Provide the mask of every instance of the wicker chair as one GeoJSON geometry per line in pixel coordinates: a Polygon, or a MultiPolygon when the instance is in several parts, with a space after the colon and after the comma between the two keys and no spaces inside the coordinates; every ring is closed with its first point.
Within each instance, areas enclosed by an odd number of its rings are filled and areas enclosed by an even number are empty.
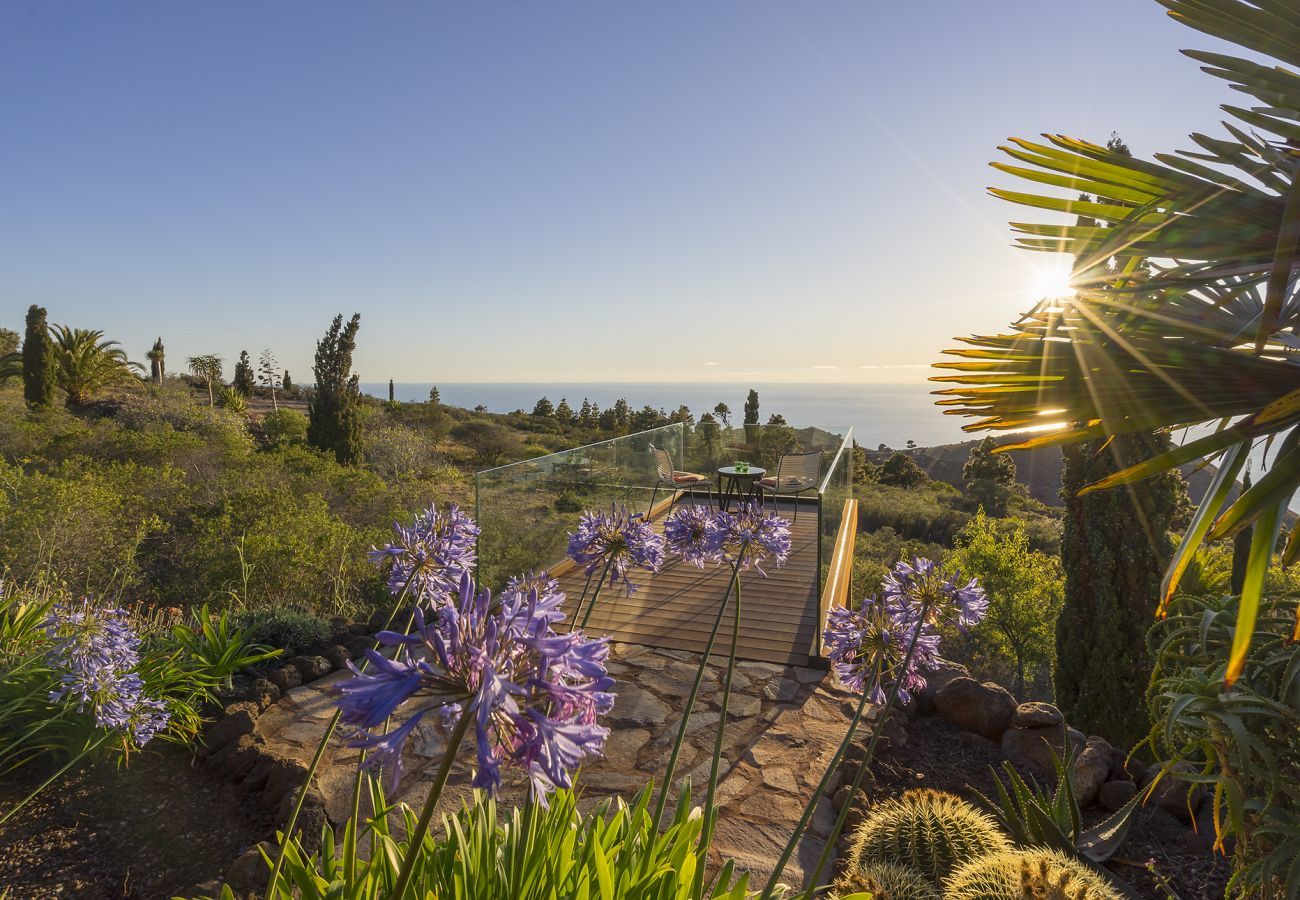
{"type": "Polygon", "coordinates": [[[661,486],[667,486],[672,492],[672,500],[669,509],[670,513],[681,491],[686,491],[694,501],[696,488],[703,487],[706,492],[706,499],[712,503],[711,482],[708,476],[675,469],[670,455],[667,450],[651,445],[650,449],[656,460],[657,479],[647,515],[653,511],[658,491],[661,486]]]}
{"type": "Polygon", "coordinates": [[[759,484],[765,494],[772,494],[774,508],[776,496],[783,495],[791,495],[796,497],[794,518],[796,522],[799,506],[798,495],[811,490],[816,490],[821,472],[822,449],[803,453],[784,454],[780,457],[775,475],[760,479],[759,484]]]}

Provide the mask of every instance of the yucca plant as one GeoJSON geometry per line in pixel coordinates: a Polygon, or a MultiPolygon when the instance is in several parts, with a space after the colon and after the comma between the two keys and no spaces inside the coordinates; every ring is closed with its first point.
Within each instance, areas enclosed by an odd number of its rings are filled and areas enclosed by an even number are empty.
{"type": "MultiPolygon", "coordinates": [[[[1142,160],[1093,143],[1055,134],[1042,141],[1016,139],[1002,149],[1014,162],[993,164],[1001,172],[1062,191],[1062,195],[994,189],[993,195],[1028,207],[1079,218],[1077,224],[1014,222],[1018,245],[1031,250],[1073,254],[1075,296],[1044,300],[1012,326],[1009,333],[963,339],[967,347],[949,352],[961,360],[936,364],[957,373],[934,379],[954,386],[938,391],[948,414],[978,417],[966,430],[1056,426],[1057,430],[1013,446],[1025,448],[1164,429],[1214,425],[1214,431],[1085,488],[1093,490],[1121,485],[1193,461],[1217,461],[1218,472],[1165,575],[1162,611],[1200,544],[1255,526],[1236,631],[1224,677],[1230,685],[1241,673],[1261,602],[1265,576],[1286,507],[1300,481],[1300,305],[1296,278],[1300,265],[1300,74],[1300,0],[1159,0],[1177,21],[1277,61],[1272,67],[1217,53],[1184,52],[1262,106],[1224,108],[1239,124],[1227,123],[1225,136],[1191,135],[1195,149],[1142,160]],[[1233,502],[1230,491],[1253,445],[1276,441],[1271,469],[1233,502]]],[[[1300,545],[1293,533],[1283,555],[1284,563],[1295,562],[1300,545]]]]}
{"type": "Polygon", "coordinates": [[[131,362],[116,341],[105,340],[102,331],[72,328],[62,325],[51,326],[55,361],[55,379],[57,386],[65,392],[69,404],[86,404],[108,387],[137,382],[137,373],[143,369],[138,363],[131,362]]]}
{"type": "Polygon", "coordinates": [[[246,411],[248,405],[246,397],[233,386],[222,386],[216,392],[216,405],[235,413],[241,413],[246,411]]]}
{"type": "Polygon", "coordinates": [[[1136,795],[1109,817],[1091,828],[1084,828],[1071,774],[1074,768],[1074,753],[1070,747],[1061,755],[1049,746],[1056,774],[1056,787],[1051,793],[1035,782],[1026,782],[1009,762],[1004,762],[1005,782],[994,772],[996,801],[980,794],[980,799],[1016,843],[1022,847],[1045,846],[1079,858],[1085,862],[1100,863],[1110,858],[1123,842],[1142,795],[1136,795]]]}

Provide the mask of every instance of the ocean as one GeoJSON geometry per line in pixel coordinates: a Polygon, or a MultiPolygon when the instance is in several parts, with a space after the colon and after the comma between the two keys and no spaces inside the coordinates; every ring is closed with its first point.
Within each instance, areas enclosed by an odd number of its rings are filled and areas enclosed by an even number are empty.
{"type": "MultiPolygon", "coordinates": [[[[909,439],[924,447],[970,439],[959,428],[967,420],[943,415],[930,393],[931,384],[791,384],[753,384],[759,394],[761,422],[778,412],[793,426],[852,426],[858,443],[872,447],[882,443],[901,449],[909,439]]],[[[585,397],[604,409],[622,397],[636,410],[647,404],[671,412],[684,402],[697,417],[723,401],[731,408],[734,423],[740,421],[749,385],[728,384],[639,383],[437,383],[442,402],[471,409],[480,404],[492,412],[530,411],[539,398],[546,395],[555,405],[564,397],[576,412],[585,397]]],[[[404,401],[427,401],[431,383],[398,383],[393,386],[396,399],[404,401]]],[[[387,399],[388,383],[362,383],[364,393],[387,399]]]]}

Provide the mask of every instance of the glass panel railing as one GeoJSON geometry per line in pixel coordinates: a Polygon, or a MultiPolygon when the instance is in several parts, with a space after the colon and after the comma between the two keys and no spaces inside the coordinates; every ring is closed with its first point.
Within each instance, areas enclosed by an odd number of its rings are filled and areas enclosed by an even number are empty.
{"type": "MultiPolygon", "coordinates": [[[[511,575],[552,566],[564,558],[567,534],[575,529],[581,512],[623,503],[632,512],[646,512],[651,502],[657,478],[651,445],[668,450],[677,466],[684,457],[686,425],[674,424],[479,472],[475,477],[475,514],[480,526],[478,579],[485,585],[499,590],[511,575]]],[[[665,489],[659,489],[660,498],[667,496],[665,489]]]]}
{"type": "Polygon", "coordinates": [[[582,512],[621,503],[633,512],[647,512],[653,502],[669,499],[667,486],[656,488],[657,472],[651,445],[668,450],[675,468],[706,476],[715,487],[718,468],[743,460],[776,476],[782,455],[820,451],[810,489],[798,495],[787,494],[776,501],[779,512],[789,517],[795,503],[801,503],[799,523],[806,514],[818,525],[819,562],[829,560],[844,499],[852,492],[851,429],[835,427],[793,427],[782,425],[724,425],[707,423],[689,426],[678,423],[480,472],[476,476],[476,515],[481,528],[478,577],[485,585],[499,589],[511,575],[551,566],[563,559],[567,535],[574,529],[582,512]]]}
{"type": "Polygon", "coordinates": [[[831,559],[843,512],[845,501],[853,497],[853,433],[851,428],[844,430],[840,445],[828,463],[819,492],[820,505],[819,538],[819,590],[824,584],[826,569],[831,559]]]}

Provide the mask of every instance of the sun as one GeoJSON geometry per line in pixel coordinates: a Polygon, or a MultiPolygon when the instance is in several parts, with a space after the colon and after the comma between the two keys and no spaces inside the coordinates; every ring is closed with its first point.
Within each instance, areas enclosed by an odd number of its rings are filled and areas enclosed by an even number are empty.
{"type": "Polygon", "coordinates": [[[1070,263],[1062,258],[1049,265],[1036,265],[1031,272],[1030,290],[1032,299],[1036,300],[1061,298],[1073,295],[1075,288],[1070,284],[1071,268],[1070,263]]]}

